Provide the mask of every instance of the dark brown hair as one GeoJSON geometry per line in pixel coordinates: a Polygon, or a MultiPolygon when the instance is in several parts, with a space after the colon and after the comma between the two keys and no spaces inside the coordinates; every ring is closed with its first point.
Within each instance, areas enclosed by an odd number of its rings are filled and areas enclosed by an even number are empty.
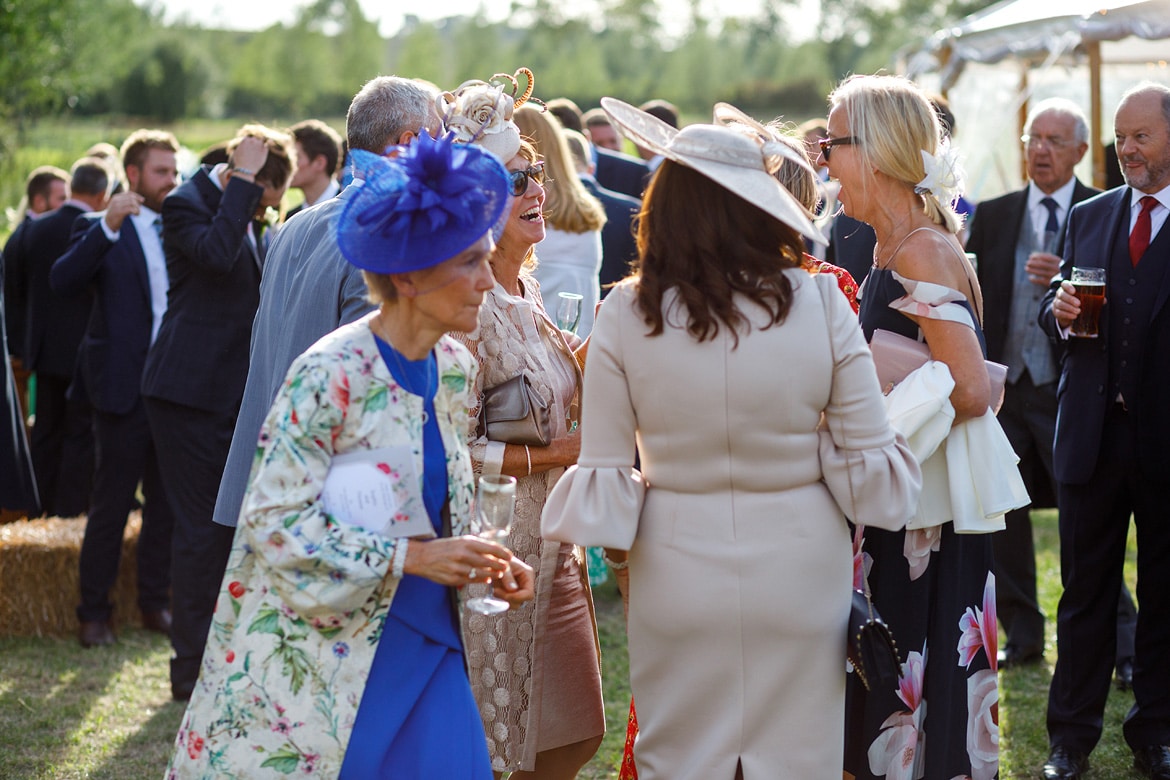
{"type": "Polygon", "coordinates": [[[324,157],[326,161],[324,173],[331,178],[336,172],[340,156],[341,146],[341,138],[339,134],[322,121],[315,119],[308,119],[293,125],[288,129],[296,142],[300,143],[308,159],[303,162],[310,163],[318,157],[324,157]]]}
{"type": "Polygon", "coordinates": [[[801,265],[803,247],[798,234],[782,222],[694,170],[665,159],[647,190],[639,216],[637,236],[638,253],[636,298],[652,336],[661,334],[671,313],[663,311],[664,294],[673,287],[687,316],[687,332],[699,341],[715,338],[721,325],[730,329],[737,345],[739,332],[750,324],[733,299],[738,293],[770,312],[768,327],[782,323],[792,303],[792,287],[783,270],[801,265]]]}

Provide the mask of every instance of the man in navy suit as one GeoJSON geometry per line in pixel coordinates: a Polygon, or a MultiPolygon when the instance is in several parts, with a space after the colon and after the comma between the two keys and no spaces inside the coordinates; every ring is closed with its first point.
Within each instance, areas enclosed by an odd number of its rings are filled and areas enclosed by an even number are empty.
{"type": "Polygon", "coordinates": [[[169,281],[168,303],[156,340],[148,352],[142,378],[142,393],[164,483],[174,514],[172,554],[172,639],[171,682],[173,696],[180,701],[189,698],[197,677],[210,620],[235,530],[212,522],[212,514],[247,376],[250,331],[258,302],[263,252],[262,238],[253,229],[254,218],[266,208],[278,206],[291,178],[295,156],[292,137],[259,125],[246,125],[229,144],[229,163],[201,167],[192,178],[172,191],[163,202],[163,241],[169,281]]]}
{"type": "Polygon", "coordinates": [[[129,189],[112,197],[105,212],[82,216],[74,226],[74,244],[53,266],[49,277],[54,290],[64,296],[93,295],[93,308],[81,348],[79,369],[92,403],[96,451],[95,475],[80,558],[79,638],[84,648],[113,643],[109,594],[117,578],[125,525],[141,480],[144,498],[142,527],[137,546],[138,602],[146,628],[168,634],[172,623],[169,606],[172,515],[160,474],[140,391],[144,361],[165,313],[168,281],[161,236],[163,198],[177,185],[176,154],[180,147],[172,134],[155,130],[139,130],[129,136],[120,151],[129,189]]]}
{"type": "Polygon", "coordinates": [[[70,196],[61,207],[27,224],[19,250],[6,258],[10,298],[9,304],[23,309],[25,315],[23,355],[25,368],[36,373],[35,418],[29,443],[43,510],[48,515],[74,516],[84,513],[88,500],[93,447],[88,405],[82,383],[73,383],[78,352],[90,313],[89,295],[66,299],[51,288],[49,280],[51,266],[69,247],[74,222],[83,213],[100,210],[107,204],[112,175],[104,162],[95,158],[81,158],[71,168],[70,196]]]}
{"type": "Polygon", "coordinates": [[[1047,720],[1051,751],[1042,773],[1047,780],[1083,778],[1090,753],[1099,740],[1114,658],[1115,617],[1131,513],[1136,523],[1139,613],[1136,633],[1133,684],[1134,702],[1122,728],[1139,772],[1156,780],[1170,780],[1170,544],[1165,485],[1170,468],[1170,230],[1165,226],[1170,204],[1170,87],[1146,82],[1125,93],[1115,115],[1116,146],[1126,184],[1074,206],[1069,216],[1060,273],[1041,305],[1040,324],[1050,336],[1063,344],[1053,464],[1058,486],[1063,591],[1057,614],[1058,657],[1050,690],[1047,720]],[[1104,267],[1107,281],[1098,339],[1070,337],[1069,330],[1082,305],[1070,280],[1073,267],[1104,267]]]}

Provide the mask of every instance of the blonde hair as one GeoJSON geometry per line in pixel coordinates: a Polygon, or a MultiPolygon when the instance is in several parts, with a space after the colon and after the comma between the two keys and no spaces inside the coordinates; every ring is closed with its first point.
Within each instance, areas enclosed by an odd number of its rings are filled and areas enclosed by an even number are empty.
{"type": "MultiPolygon", "coordinates": [[[[937,156],[943,135],[942,126],[934,109],[924,92],[908,79],[892,76],[853,75],[843,82],[828,96],[833,109],[842,108],[847,114],[851,136],[857,140],[854,148],[860,156],[861,165],[872,168],[913,189],[926,175],[921,151],[937,156]]],[[[950,203],[943,203],[931,192],[918,192],[924,203],[924,212],[932,221],[956,234],[962,227],[962,221],[950,203]]]]}
{"type": "Polygon", "coordinates": [[[376,306],[386,303],[395,303],[398,298],[397,289],[390,274],[377,273],[362,269],[361,274],[367,289],[366,300],[376,306]]]}
{"type": "Polygon", "coordinates": [[[531,141],[536,151],[545,161],[546,180],[552,186],[546,185],[546,197],[543,208],[544,217],[553,228],[571,233],[581,233],[600,230],[606,220],[604,208],[581,184],[559,121],[535,106],[523,105],[514,111],[514,120],[522,135],[531,141]]]}
{"type": "Polygon", "coordinates": [[[784,131],[783,127],[771,122],[766,127],[773,140],[790,148],[806,161],[809,167],[805,167],[790,159],[785,157],[776,173],[777,179],[811,214],[815,214],[821,197],[804,142],[784,131]]]}

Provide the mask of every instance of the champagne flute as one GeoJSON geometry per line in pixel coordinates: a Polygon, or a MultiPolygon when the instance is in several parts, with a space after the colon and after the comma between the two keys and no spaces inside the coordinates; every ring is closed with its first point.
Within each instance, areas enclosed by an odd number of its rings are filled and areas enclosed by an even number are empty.
{"type": "Polygon", "coordinates": [[[579,294],[570,292],[559,292],[558,297],[558,303],[556,311],[556,319],[558,328],[565,331],[576,333],[581,316],[583,296],[579,294]]]}
{"type": "MultiPolygon", "coordinates": [[[[499,474],[481,476],[478,481],[475,511],[473,515],[473,530],[480,538],[506,545],[514,512],[516,484],[516,477],[499,474]]],[[[492,592],[493,585],[488,583],[486,595],[471,598],[466,603],[467,608],[483,614],[500,614],[509,608],[508,602],[495,597],[492,592]]]]}

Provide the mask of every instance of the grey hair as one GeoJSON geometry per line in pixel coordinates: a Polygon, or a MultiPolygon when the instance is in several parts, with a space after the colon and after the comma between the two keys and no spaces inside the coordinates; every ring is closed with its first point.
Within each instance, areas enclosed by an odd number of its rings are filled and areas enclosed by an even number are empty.
{"type": "Polygon", "coordinates": [[[1170,88],[1162,84],[1146,80],[1132,87],[1125,92],[1119,102],[1119,105],[1132,96],[1144,92],[1154,92],[1160,94],[1163,117],[1170,129],[1170,88]]]}
{"type": "Polygon", "coordinates": [[[1042,114],[1050,113],[1071,118],[1074,122],[1074,138],[1077,143],[1087,143],[1089,135],[1088,121],[1085,114],[1079,105],[1073,101],[1065,98],[1053,97],[1039,102],[1031,109],[1026,120],[1024,130],[1024,135],[1030,135],[1033,122],[1042,114]]]}
{"type": "Polygon", "coordinates": [[[394,76],[382,76],[367,82],[352,100],[346,119],[347,142],[350,149],[360,149],[381,155],[388,146],[396,144],[400,136],[406,132],[418,133],[424,127],[433,133],[438,129],[439,121],[434,105],[435,94],[423,84],[415,80],[394,76]]]}

